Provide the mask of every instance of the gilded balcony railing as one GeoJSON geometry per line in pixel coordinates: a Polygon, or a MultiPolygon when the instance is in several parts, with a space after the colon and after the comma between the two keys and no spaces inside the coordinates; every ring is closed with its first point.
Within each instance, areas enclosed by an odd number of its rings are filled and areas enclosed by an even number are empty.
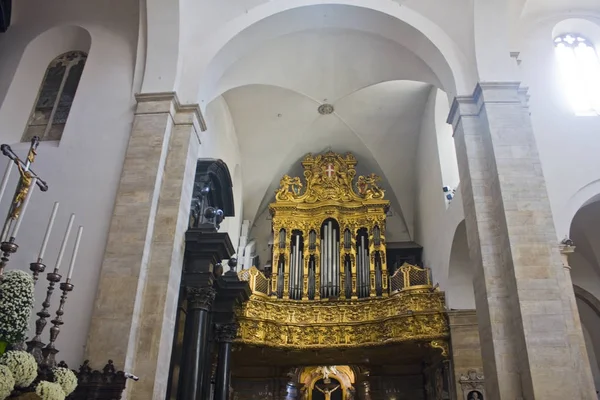
{"type": "Polygon", "coordinates": [[[238,275],[239,279],[243,281],[248,281],[252,292],[254,294],[265,296],[269,296],[271,294],[269,292],[270,282],[268,278],[266,278],[264,274],[254,266],[249,269],[245,269],[239,272],[238,275]]]}
{"type": "MultiPolygon", "coordinates": [[[[423,268],[405,263],[389,278],[390,282],[389,286],[391,294],[403,291],[422,289],[432,289],[431,273],[429,268],[423,268]]],[[[240,280],[248,281],[253,294],[264,296],[270,296],[274,294],[269,291],[271,281],[259,270],[254,266],[249,269],[242,270],[238,274],[240,280]]]]}
{"type": "Polygon", "coordinates": [[[407,290],[424,289],[428,289],[432,288],[431,276],[429,268],[422,268],[406,263],[405,263],[390,277],[390,283],[391,293],[394,293],[407,290]]]}

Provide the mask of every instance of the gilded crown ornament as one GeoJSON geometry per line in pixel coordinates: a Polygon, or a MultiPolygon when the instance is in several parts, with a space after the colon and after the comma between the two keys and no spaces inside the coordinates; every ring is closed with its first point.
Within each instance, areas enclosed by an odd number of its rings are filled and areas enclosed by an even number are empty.
{"type": "Polygon", "coordinates": [[[305,157],[302,162],[306,184],[305,191],[299,177],[292,177],[285,175],[280,182],[280,187],[276,192],[276,201],[313,204],[321,201],[342,202],[346,203],[351,202],[361,203],[365,200],[384,199],[384,190],[377,185],[380,179],[377,175],[359,176],[355,185],[353,182],[356,175],[355,167],[357,163],[356,157],[349,153],[344,156],[331,152],[320,155],[314,156],[310,154],[305,157]]]}

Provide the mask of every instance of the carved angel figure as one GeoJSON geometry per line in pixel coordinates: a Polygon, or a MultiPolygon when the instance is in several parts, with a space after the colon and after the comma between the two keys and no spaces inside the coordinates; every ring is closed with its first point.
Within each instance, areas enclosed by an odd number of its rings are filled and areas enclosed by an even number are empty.
{"type": "Polygon", "coordinates": [[[280,182],[280,187],[276,193],[276,200],[289,200],[296,196],[298,196],[302,187],[302,183],[299,177],[292,178],[288,175],[284,175],[280,182]]]}
{"type": "Polygon", "coordinates": [[[338,372],[336,366],[320,366],[314,371],[318,374],[322,374],[323,376],[324,381],[327,382],[330,380],[330,376],[338,374],[338,372]]]}
{"type": "Polygon", "coordinates": [[[359,176],[357,182],[357,188],[360,195],[367,199],[380,199],[384,197],[384,191],[376,184],[380,181],[380,177],[374,174],[366,176],[359,176]]]}

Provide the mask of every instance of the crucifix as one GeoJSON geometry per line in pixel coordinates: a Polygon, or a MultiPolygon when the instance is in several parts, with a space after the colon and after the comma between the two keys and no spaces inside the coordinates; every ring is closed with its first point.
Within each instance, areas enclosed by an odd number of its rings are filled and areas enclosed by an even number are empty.
{"type": "Polygon", "coordinates": [[[325,395],[325,400],[331,400],[331,394],[340,388],[340,384],[336,385],[332,383],[330,379],[324,379],[323,384],[315,384],[315,387],[317,390],[325,395]]]}
{"type": "Polygon", "coordinates": [[[326,169],[325,171],[327,175],[328,178],[332,178],[335,171],[333,164],[328,164],[326,169]]]}
{"type": "Polygon", "coordinates": [[[3,253],[0,263],[0,278],[4,268],[8,262],[8,256],[17,251],[18,247],[14,242],[22,221],[23,216],[33,192],[34,187],[37,185],[41,191],[48,191],[48,185],[30,168],[37,154],[37,148],[39,144],[39,137],[32,138],[30,147],[25,160],[20,159],[14,152],[9,145],[4,144],[0,146],[1,153],[10,159],[4,177],[0,186],[0,199],[2,198],[13,165],[16,165],[20,176],[11,203],[0,237],[0,248],[3,253]]]}

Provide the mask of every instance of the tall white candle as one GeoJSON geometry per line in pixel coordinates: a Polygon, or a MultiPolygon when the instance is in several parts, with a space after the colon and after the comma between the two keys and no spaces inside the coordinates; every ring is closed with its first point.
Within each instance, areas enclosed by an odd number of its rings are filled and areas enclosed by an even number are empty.
{"type": "Polygon", "coordinates": [[[55,267],[56,270],[58,270],[60,266],[64,253],[70,232],[75,216],[75,214],[71,214],[65,234],[65,235],[62,242],[55,267]]]}
{"type": "Polygon", "coordinates": [[[67,280],[70,280],[72,276],[76,259],[80,242],[83,230],[83,226],[79,226],[73,251],[73,252],[69,268],[67,276],[67,280]]]}
{"type": "Polygon", "coordinates": [[[14,163],[12,159],[9,159],[8,162],[2,181],[0,185],[0,200],[1,200],[4,194],[14,163]]]}
{"type": "Polygon", "coordinates": [[[35,189],[37,181],[37,178],[33,178],[30,187],[21,207],[21,209],[17,221],[10,237],[12,238],[16,238],[24,217],[27,208],[30,200],[35,189]]]}
{"type": "Polygon", "coordinates": [[[55,219],[58,210],[59,204],[59,202],[55,202],[54,205],[52,212],[43,241],[38,258],[39,260],[43,259],[47,246],[50,235],[55,219]]]}

